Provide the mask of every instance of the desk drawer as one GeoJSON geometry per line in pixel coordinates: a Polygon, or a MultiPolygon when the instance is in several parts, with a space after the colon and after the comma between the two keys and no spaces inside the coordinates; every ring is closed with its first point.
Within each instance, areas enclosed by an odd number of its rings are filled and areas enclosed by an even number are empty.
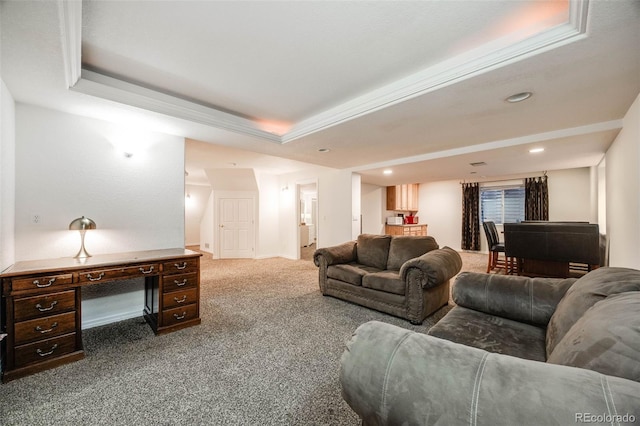
{"type": "Polygon", "coordinates": [[[177,260],[163,263],[163,270],[164,274],[174,274],[183,273],[194,272],[198,270],[199,258],[191,258],[193,259],[177,260]]]}
{"type": "Polygon", "coordinates": [[[197,295],[197,288],[190,288],[182,291],[178,291],[169,293],[165,293],[163,296],[163,306],[164,310],[180,306],[184,306],[198,302],[197,295]]]}
{"type": "Polygon", "coordinates": [[[37,290],[71,284],[73,280],[72,274],[61,274],[59,275],[46,275],[28,278],[18,279],[12,280],[12,291],[37,290]]]}
{"type": "Polygon", "coordinates": [[[187,274],[166,276],[163,277],[163,292],[166,293],[188,288],[197,287],[198,279],[198,273],[187,274]]]}
{"type": "Polygon", "coordinates": [[[15,366],[19,367],[53,358],[76,351],[76,336],[74,332],[66,335],[48,339],[25,345],[15,347],[14,354],[15,366]]]}
{"type": "Polygon", "coordinates": [[[104,281],[125,279],[148,275],[157,275],[159,272],[159,264],[146,264],[132,267],[109,269],[98,269],[80,273],[79,278],[79,283],[88,283],[104,281]]]}
{"type": "Polygon", "coordinates": [[[181,323],[198,317],[198,308],[197,304],[192,304],[163,311],[162,315],[163,321],[163,327],[165,327],[181,323]]]}
{"type": "Polygon", "coordinates": [[[15,321],[21,321],[29,319],[52,315],[75,310],[75,289],[66,291],[36,296],[21,298],[16,298],[14,302],[14,315],[15,321]]]}
{"type": "Polygon", "coordinates": [[[57,336],[75,331],[76,327],[75,319],[76,315],[75,311],[66,313],[30,320],[15,323],[15,344],[18,345],[41,339],[57,336]]]}

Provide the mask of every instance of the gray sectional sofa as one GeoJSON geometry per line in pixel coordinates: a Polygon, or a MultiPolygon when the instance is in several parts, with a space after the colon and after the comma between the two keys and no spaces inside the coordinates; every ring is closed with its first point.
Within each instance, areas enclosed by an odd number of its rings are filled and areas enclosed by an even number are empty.
{"type": "Polygon", "coordinates": [[[336,246],[317,249],[314,254],[314,262],[319,268],[319,284],[322,294],[335,297],[406,319],[418,325],[429,315],[448,303],[450,295],[449,280],[460,271],[462,264],[459,254],[454,250],[447,247],[440,249],[434,238],[430,236],[400,236],[361,234],[356,241],[352,241],[336,246]]]}
{"type": "Polygon", "coordinates": [[[403,424],[436,425],[566,425],[583,423],[617,425],[640,423],[640,272],[629,268],[598,268],[578,279],[529,278],[464,272],[459,275],[453,287],[454,308],[425,335],[380,322],[368,322],[357,329],[341,359],[341,380],[344,398],[367,425],[403,424]]]}

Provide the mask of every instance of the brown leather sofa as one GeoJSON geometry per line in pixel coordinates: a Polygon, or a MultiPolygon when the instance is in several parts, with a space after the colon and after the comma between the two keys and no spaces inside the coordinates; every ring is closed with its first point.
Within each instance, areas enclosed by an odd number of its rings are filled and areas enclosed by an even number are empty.
{"type": "Polygon", "coordinates": [[[429,315],[448,303],[449,297],[449,280],[459,272],[462,266],[460,255],[454,250],[448,247],[440,249],[434,238],[430,236],[400,236],[361,234],[356,241],[347,242],[337,246],[317,249],[314,254],[314,262],[319,268],[319,284],[322,294],[335,297],[386,313],[406,319],[418,325],[429,315]]]}

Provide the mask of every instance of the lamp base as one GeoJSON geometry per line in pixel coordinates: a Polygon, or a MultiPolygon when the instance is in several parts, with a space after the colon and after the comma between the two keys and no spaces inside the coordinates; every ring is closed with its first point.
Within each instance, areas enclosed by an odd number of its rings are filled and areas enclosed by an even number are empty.
{"type": "Polygon", "coordinates": [[[84,243],[85,237],[85,230],[81,230],[80,232],[81,236],[81,247],[77,254],[73,257],[76,258],[81,258],[79,259],[91,257],[91,255],[86,251],[84,243]]]}

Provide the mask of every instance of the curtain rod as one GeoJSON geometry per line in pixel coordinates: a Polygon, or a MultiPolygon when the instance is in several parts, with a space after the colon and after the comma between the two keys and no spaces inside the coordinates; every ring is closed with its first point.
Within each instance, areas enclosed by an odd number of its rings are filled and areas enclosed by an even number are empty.
{"type": "Polygon", "coordinates": [[[465,180],[460,181],[460,185],[467,183],[479,183],[477,184],[486,183],[501,182],[519,180],[523,180],[529,178],[547,177],[547,172],[545,169],[542,176],[522,177],[518,178],[504,179],[489,180],[481,182],[465,182],[465,180]]]}

